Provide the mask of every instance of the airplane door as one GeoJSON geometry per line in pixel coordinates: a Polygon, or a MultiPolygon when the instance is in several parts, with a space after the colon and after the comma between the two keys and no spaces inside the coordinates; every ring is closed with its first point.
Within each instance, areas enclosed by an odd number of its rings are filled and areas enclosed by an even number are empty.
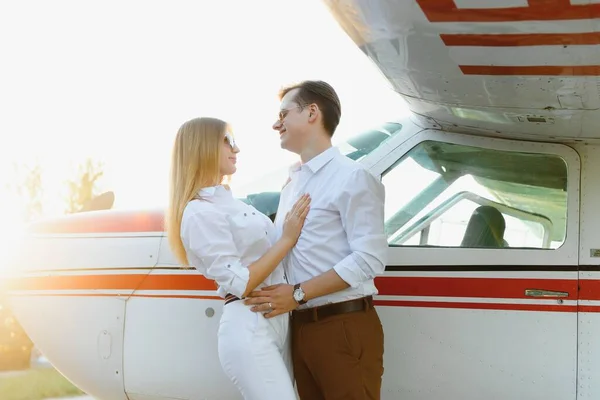
{"type": "Polygon", "coordinates": [[[389,263],[384,276],[377,279],[379,294],[376,299],[385,331],[385,369],[382,398],[416,400],[439,398],[450,400],[510,399],[575,400],[577,390],[578,324],[577,320],[579,200],[580,159],[576,151],[568,146],[477,137],[434,131],[423,131],[405,142],[371,169],[381,176],[386,189],[385,217],[389,248],[389,263]]]}

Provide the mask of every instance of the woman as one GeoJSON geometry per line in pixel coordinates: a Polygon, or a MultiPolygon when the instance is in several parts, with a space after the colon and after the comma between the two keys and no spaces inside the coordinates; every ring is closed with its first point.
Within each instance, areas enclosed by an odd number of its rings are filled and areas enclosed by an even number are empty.
{"type": "Polygon", "coordinates": [[[289,346],[288,313],[267,320],[261,313],[254,312],[240,300],[257,288],[285,282],[280,263],[297,241],[309,209],[310,198],[304,194],[287,215],[281,238],[277,241],[274,226],[270,219],[251,206],[234,198],[228,187],[221,183],[236,171],[236,155],[239,151],[226,122],[212,118],[197,118],[184,123],[177,132],[172,155],[170,199],[167,221],[168,236],[173,252],[183,265],[191,265],[218,285],[217,293],[225,299],[218,335],[218,353],[223,370],[246,399],[275,400],[296,399],[289,346]]]}

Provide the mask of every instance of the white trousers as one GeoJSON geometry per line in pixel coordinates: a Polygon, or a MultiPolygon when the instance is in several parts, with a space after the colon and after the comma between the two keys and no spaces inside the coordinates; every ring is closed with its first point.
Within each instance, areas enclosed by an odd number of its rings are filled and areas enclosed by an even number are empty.
{"type": "Polygon", "coordinates": [[[246,400],[297,400],[293,382],[293,374],[290,343],[289,314],[286,313],[267,320],[260,312],[254,312],[240,300],[224,305],[218,333],[218,350],[220,362],[224,371],[246,400]]]}

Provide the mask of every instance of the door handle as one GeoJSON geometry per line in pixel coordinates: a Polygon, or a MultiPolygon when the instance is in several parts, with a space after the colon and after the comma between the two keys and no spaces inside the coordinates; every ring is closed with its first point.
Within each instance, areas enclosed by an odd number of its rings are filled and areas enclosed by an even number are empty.
{"type": "Polygon", "coordinates": [[[570,293],[566,292],[554,291],[539,289],[526,289],[525,291],[525,295],[531,297],[568,297],[570,293]]]}

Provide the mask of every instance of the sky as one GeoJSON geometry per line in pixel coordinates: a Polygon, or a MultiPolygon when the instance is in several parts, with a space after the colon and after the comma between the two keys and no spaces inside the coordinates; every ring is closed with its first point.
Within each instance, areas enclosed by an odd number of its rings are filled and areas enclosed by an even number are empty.
{"type": "Polygon", "coordinates": [[[11,163],[31,163],[37,160],[44,169],[44,204],[47,216],[58,214],[64,211],[65,180],[71,177],[75,166],[90,157],[105,164],[105,174],[99,182],[101,189],[115,191],[115,208],[165,207],[167,201],[170,149],[177,129],[186,120],[200,116],[215,116],[231,122],[241,151],[238,157],[238,170],[232,183],[234,190],[273,170],[292,163],[297,156],[280,149],[278,134],[271,129],[279,109],[277,93],[281,86],[305,79],[322,79],[335,86],[342,103],[342,119],[334,140],[334,145],[365,128],[402,116],[406,111],[405,103],[393,92],[377,69],[343,32],[324,5],[318,0],[122,1],[26,1],[0,3],[0,104],[2,116],[0,120],[0,200],[4,206],[0,213],[9,226],[19,223],[13,209],[19,206],[3,187],[13,177],[11,163]]]}

